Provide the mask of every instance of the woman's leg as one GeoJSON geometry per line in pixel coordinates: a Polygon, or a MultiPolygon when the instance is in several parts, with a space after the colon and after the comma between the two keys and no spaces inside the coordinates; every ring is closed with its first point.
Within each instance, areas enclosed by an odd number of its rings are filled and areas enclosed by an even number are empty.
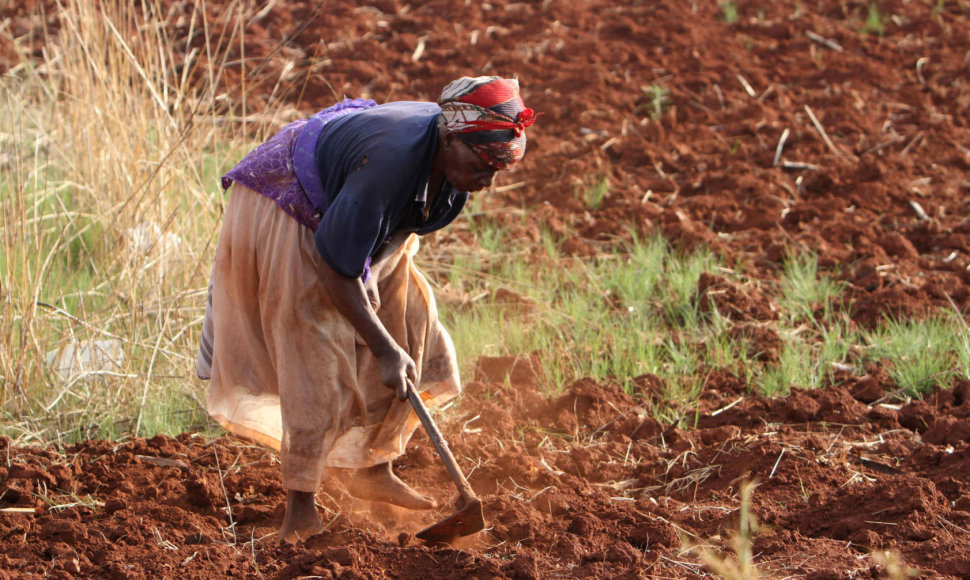
{"type": "Polygon", "coordinates": [[[315,507],[315,494],[311,492],[288,490],[286,498],[286,510],[283,523],[278,533],[278,541],[292,543],[309,538],[324,531],[324,527],[315,507]]]}
{"type": "Polygon", "coordinates": [[[231,430],[263,442],[275,440],[281,452],[282,486],[287,490],[286,513],[279,538],[293,541],[323,530],[314,506],[314,497],[322,479],[326,458],[334,439],[354,415],[354,395],[345,386],[353,381],[354,336],[352,330],[342,330],[338,313],[328,313],[327,295],[319,286],[313,262],[306,259],[307,231],[268,199],[246,188],[234,186],[225,217],[214,270],[213,300],[215,337],[209,411],[231,430]]]}

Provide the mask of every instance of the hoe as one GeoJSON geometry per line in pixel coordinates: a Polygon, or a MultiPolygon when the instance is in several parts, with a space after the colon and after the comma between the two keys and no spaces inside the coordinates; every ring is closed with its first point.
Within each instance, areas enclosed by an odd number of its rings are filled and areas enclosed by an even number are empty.
{"type": "Polygon", "coordinates": [[[481,531],[485,526],[482,503],[475,495],[459,467],[439,429],[432,419],[428,410],[412,382],[407,380],[408,397],[430,438],[435,446],[457,488],[460,497],[455,506],[459,509],[454,514],[416,534],[419,539],[434,543],[442,543],[481,531]]]}

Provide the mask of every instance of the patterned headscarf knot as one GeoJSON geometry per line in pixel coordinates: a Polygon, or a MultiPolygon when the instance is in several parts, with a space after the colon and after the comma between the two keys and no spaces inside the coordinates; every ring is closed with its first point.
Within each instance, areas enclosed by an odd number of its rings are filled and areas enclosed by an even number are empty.
{"type": "Polygon", "coordinates": [[[533,109],[525,107],[519,92],[518,80],[493,76],[463,77],[446,85],[438,100],[446,133],[455,133],[485,161],[497,169],[509,169],[524,156],[526,142],[525,129],[533,124],[538,116],[533,109]]]}

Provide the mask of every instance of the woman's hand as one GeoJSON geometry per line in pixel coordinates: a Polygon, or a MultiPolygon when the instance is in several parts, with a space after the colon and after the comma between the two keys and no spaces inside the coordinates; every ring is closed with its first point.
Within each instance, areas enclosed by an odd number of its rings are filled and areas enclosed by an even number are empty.
{"type": "Polygon", "coordinates": [[[405,402],[408,398],[407,391],[407,381],[416,381],[416,365],[409,355],[399,346],[381,354],[376,356],[379,367],[382,383],[387,387],[394,390],[398,399],[405,402]]]}

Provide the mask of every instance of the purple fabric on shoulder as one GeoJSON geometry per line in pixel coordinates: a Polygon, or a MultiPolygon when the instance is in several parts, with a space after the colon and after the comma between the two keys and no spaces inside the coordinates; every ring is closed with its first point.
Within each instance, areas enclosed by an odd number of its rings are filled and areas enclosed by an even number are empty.
{"type": "Polygon", "coordinates": [[[221,178],[222,189],[228,189],[233,182],[237,182],[271,199],[285,212],[303,225],[315,230],[326,208],[314,208],[307,197],[308,192],[315,199],[325,199],[315,162],[315,146],[321,130],[329,121],[357,111],[377,106],[374,101],[367,99],[345,99],[344,101],[319,112],[309,119],[299,120],[287,125],[269,140],[258,146],[221,178]]]}

